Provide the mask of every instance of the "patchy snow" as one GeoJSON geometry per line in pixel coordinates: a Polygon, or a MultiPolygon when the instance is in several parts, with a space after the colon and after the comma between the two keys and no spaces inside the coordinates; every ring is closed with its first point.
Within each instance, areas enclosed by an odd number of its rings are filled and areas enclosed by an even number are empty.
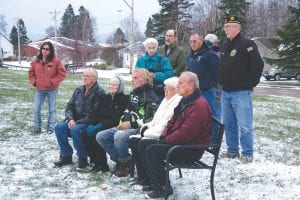
{"type": "MultiPolygon", "coordinates": [[[[141,187],[136,185],[130,185],[131,181],[130,177],[120,178],[112,176],[108,173],[91,173],[87,170],[76,170],[77,158],[74,154],[74,165],[67,166],[62,168],[55,168],[52,163],[59,158],[59,150],[54,133],[50,135],[45,134],[34,135],[30,132],[31,118],[31,113],[32,103],[25,103],[20,100],[8,98],[0,104],[0,131],[5,137],[0,137],[1,142],[0,149],[0,181],[0,199],[44,199],[48,200],[57,199],[113,199],[120,200],[145,199],[145,193],[141,191],[141,187]],[[14,120],[14,124],[10,122],[6,116],[11,116],[14,120]],[[14,127],[16,123],[18,127],[14,127]]],[[[284,128],[274,129],[271,125],[265,124],[264,119],[260,117],[268,112],[279,112],[281,108],[289,112],[293,112],[293,107],[280,108],[280,104],[271,104],[265,105],[260,102],[254,102],[255,125],[256,131],[261,133],[255,135],[255,157],[252,163],[245,165],[239,163],[237,159],[219,159],[215,176],[215,189],[216,199],[233,200],[242,200],[246,199],[253,200],[300,200],[300,168],[299,147],[295,148],[288,146],[288,143],[299,144],[299,133],[293,133],[295,142],[288,139],[284,142],[279,139],[275,140],[263,136],[263,127],[270,126],[267,132],[278,132],[286,136],[290,132],[284,128]]],[[[179,178],[178,170],[173,170],[170,174],[174,194],[168,198],[172,200],[186,200],[211,199],[209,185],[210,172],[206,170],[182,170],[184,178],[179,178]]],[[[117,73],[129,78],[127,68],[119,71],[99,71],[99,77],[110,77],[117,73]]],[[[300,124],[299,119],[281,119],[280,123],[284,125],[292,125],[299,130],[300,124]]],[[[12,84],[1,81],[0,88],[16,88],[12,84]]],[[[289,99],[290,104],[300,107],[300,100],[289,99]]],[[[275,118],[267,122],[278,123],[275,118]]],[[[113,162],[109,160],[110,168],[114,166],[113,162]]],[[[221,151],[225,151],[225,142],[221,151]]],[[[57,113],[62,114],[62,110],[57,113]]]]}

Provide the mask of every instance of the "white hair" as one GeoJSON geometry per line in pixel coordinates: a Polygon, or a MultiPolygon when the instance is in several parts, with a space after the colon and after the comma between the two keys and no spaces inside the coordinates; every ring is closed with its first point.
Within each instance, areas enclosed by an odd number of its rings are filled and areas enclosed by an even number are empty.
{"type": "Polygon", "coordinates": [[[214,34],[207,34],[204,39],[205,40],[206,40],[212,43],[212,44],[216,45],[218,41],[218,37],[214,34]]]}
{"type": "Polygon", "coordinates": [[[177,77],[173,77],[169,78],[164,81],[164,85],[172,88],[176,89],[176,86],[177,88],[179,78],[177,77]]]}
{"type": "Polygon", "coordinates": [[[155,45],[155,49],[159,48],[158,47],[158,41],[154,38],[147,38],[143,43],[143,44],[146,50],[149,44],[154,44],[155,45]]]}

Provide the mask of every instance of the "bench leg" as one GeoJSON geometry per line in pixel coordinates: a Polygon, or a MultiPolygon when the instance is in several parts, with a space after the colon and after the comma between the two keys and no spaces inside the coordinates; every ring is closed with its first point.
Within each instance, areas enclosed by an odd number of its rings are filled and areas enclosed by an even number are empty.
{"type": "Polygon", "coordinates": [[[212,200],[215,200],[214,185],[214,171],[216,170],[212,169],[210,180],[210,186],[211,192],[212,200]]]}

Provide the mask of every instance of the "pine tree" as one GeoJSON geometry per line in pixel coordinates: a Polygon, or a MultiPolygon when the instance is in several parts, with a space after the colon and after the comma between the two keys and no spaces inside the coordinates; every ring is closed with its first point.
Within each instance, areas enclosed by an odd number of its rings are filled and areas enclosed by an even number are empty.
{"type": "Polygon", "coordinates": [[[65,11],[63,15],[61,24],[60,29],[60,35],[64,37],[71,38],[69,39],[73,39],[75,38],[74,34],[76,26],[76,19],[73,8],[71,4],[69,4],[65,11]]]}
{"type": "Polygon", "coordinates": [[[13,44],[14,54],[17,54],[18,44],[18,32],[16,26],[13,26],[10,34],[10,42],[13,44]]]}
{"type": "Polygon", "coordinates": [[[221,0],[221,5],[218,7],[221,11],[221,17],[218,23],[218,25],[213,32],[218,36],[219,40],[224,40],[225,38],[225,34],[223,30],[224,20],[225,19],[227,15],[237,15],[239,18],[241,22],[241,27],[242,25],[241,31],[243,34],[245,33],[247,28],[246,17],[246,12],[248,11],[250,4],[247,0],[234,0],[236,1],[228,0],[221,0]]]}
{"type": "Polygon", "coordinates": [[[164,32],[168,30],[169,29],[173,29],[177,31],[178,42],[179,41],[184,41],[184,37],[185,33],[190,31],[192,29],[188,26],[188,22],[191,17],[189,10],[194,4],[192,0],[158,0],[159,4],[161,8],[160,12],[153,15],[151,16],[153,17],[148,20],[149,25],[146,30],[146,33],[148,33],[152,34],[152,36],[157,38],[160,43],[160,45],[163,41],[164,32]]]}
{"type": "Polygon", "coordinates": [[[82,6],[80,6],[79,11],[80,14],[76,16],[76,25],[77,23],[76,30],[77,35],[76,38],[77,40],[81,40],[87,42],[95,42],[94,36],[93,23],[90,17],[90,15],[88,11],[82,6]]]}
{"type": "Polygon", "coordinates": [[[24,21],[21,19],[19,19],[18,23],[19,27],[20,43],[22,45],[23,45],[27,44],[31,42],[32,41],[28,38],[27,33],[26,27],[24,21]]]}
{"type": "Polygon", "coordinates": [[[127,41],[129,40],[126,40],[125,35],[121,28],[117,28],[117,29],[114,35],[113,39],[113,43],[116,44],[122,44],[126,42],[127,41]]]}
{"type": "Polygon", "coordinates": [[[288,9],[291,14],[291,18],[289,19],[287,24],[282,27],[282,29],[279,29],[278,34],[279,38],[273,39],[272,42],[276,47],[276,49],[279,55],[279,59],[266,59],[267,63],[274,64],[280,66],[293,66],[299,68],[300,68],[300,0],[298,0],[297,7],[289,6],[289,9],[288,9]]]}

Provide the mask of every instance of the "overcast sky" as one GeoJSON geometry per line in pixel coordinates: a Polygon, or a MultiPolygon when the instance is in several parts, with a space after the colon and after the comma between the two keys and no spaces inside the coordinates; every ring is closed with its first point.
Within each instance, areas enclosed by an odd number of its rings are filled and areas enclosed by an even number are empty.
{"type": "MultiPolygon", "coordinates": [[[[97,26],[96,35],[101,36],[106,36],[110,33],[115,31],[120,25],[121,20],[129,16],[131,12],[130,10],[123,0],[47,0],[49,1],[41,0],[0,0],[0,14],[4,14],[5,19],[8,24],[7,29],[7,35],[9,36],[12,27],[16,22],[16,18],[22,18],[27,29],[28,37],[32,40],[36,40],[45,37],[45,31],[50,25],[54,25],[53,14],[49,13],[56,11],[60,12],[58,16],[59,21],[58,24],[60,24],[60,20],[67,7],[70,2],[74,10],[76,16],[80,13],[78,11],[81,4],[85,7],[95,19],[97,26]]],[[[159,11],[159,5],[157,0],[134,0],[134,13],[135,19],[139,24],[142,33],[145,31],[147,19],[153,14],[159,11]]],[[[130,5],[132,0],[127,0],[130,5]]]]}

